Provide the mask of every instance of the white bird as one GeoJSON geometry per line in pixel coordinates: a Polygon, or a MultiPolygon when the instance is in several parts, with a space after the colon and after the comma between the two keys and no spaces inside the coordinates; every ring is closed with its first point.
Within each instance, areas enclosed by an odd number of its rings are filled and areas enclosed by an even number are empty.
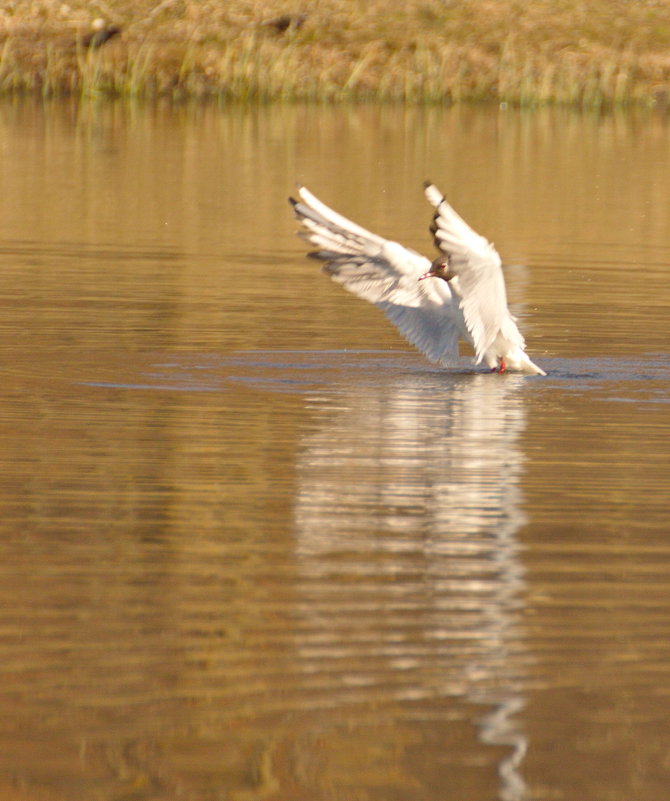
{"type": "Polygon", "coordinates": [[[458,337],[473,346],[476,365],[483,361],[493,370],[501,373],[507,370],[533,374],[546,375],[525,353],[525,342],[508,307],[500,257],[492,244],[473,230],[453,209],[434,185],[426,182],[424,186],[426,197],[435,210],[430,229],[441,255],[431,263],[427,258],[410,249],[372,233],[330,209],[303,186],[298,186],[299,200],[289,198],[297,218],[305,229],[298,234],[317,249],[307,255],[324,262],[324,270],[337,282],[354,294],[377,305],[408,341],[433,361],[447,366],[458,356],[458,337]]]}

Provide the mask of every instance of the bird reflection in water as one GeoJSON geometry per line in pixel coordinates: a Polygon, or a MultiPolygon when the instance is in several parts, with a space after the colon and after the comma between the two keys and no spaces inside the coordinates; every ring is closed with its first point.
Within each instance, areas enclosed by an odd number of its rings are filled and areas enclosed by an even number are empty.
{"type": "Polygon", "coordinates": [[[458,712],[477,726],[480,761],[491,758],[490,745],[509,747],[498,764],[500,801],[520,801],[527,796],[519,768],[528,744],[516,716],[523,706],[523,641],[518,614],[525,586],[517,533],[525,521],[520,486],[524,460],[519,442],[525,427],[523,378],[514,375],[501,382],[481,374],[458,376],[425,371],[369,376],[340,391],[313,397],[310,407],[316,428],[304,437],[297,470],[295,528],[299,560],[302,625],[298,630],[296,647],[306,673],[323,675],[331,705],[373,704],[377,711],[386,704],[389,716],[400,716],[403,705],[427,702],[430,716],[442,709],[447,720],[458,712]],[[492,710],[472,717],[472,703],[492,710]]]}

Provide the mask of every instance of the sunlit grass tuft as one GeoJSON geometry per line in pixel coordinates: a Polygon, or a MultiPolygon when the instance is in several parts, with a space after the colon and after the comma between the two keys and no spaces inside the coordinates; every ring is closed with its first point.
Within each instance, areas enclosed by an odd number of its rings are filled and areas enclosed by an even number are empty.
{"type": "Polygon", "coordinates": [[[91,3],[86,0],[15,0],[0,7],[0,92],[40,92],[45,95],[61,94],[196,97],[216,97],[246,101],[305,100],[319,102],[370,100],[436,103],[488,100],[523,106],[554,103],[593,107],[647,103],[670,96],[670,23],[666,3],[655,0],[479,0],[322,0],[316,5],[303,0],[108,0],[91,3]],[[122,31],[100,47],[90,46],[91,33],[106,26],[122,31]]]}

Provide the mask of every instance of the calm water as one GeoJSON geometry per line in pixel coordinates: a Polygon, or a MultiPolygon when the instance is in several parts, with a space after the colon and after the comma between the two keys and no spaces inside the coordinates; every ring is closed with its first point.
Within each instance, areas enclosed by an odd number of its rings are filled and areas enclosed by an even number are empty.
{"type": "Polygon", "coordinates": [[[4,799],[250,801],[662,801],[670,781],[670,204],[670,120],[657,116],[591,116],[487,110],[145,108],[131,105],[0,105],[0,320],[2,348],[0,487],[0,796],[4,799]],[[506,262],[509,293],[534,359],[550,373],[546,379],[478,373],[467,359],[454,371],[437,370],[403,342],[378,311],[340,290],[306,260],[285,200],[298,179],[356,220],[430,255],[422,179],[434,179],[471,223],[495,242],[506,262]]]}

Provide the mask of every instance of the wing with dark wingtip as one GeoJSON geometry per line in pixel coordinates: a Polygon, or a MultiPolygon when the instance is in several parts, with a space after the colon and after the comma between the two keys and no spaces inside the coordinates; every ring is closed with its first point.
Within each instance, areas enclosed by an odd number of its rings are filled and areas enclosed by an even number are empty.
{"type": "Polygon", "coordinates": [[[433,361],[447,365],[458,355],[458,337],[465,333],[463,316],[453,298],[446,282],[439,280],[419,281],[420,276],[430,268],[430,262],[418,253],[368,231],[329,208],[304,187],[298,187],[299,200],[290,198],[295,215],[305,229],[299,235],[316,248],[309,256],[323,262],[325,271],[337,282],[354,294],[378,306],[408,341],[433,361]]]}
{"type": "Polygon", "coordinates": [[[475,232],[456,212],[448,203],[440,191],[432,184],[426,182],[424,186],[427,199],[435,209],[431,229],[437,248],[448,257],[450,270],[455,276],[450,283],[454,292],[460,297],[465,323],[473,341],[478,361],[493,343],[504,324],[506,331],[510,328],[508,318],[514,329],[509,331],[512,335],[512,341],[523,349],[524,341],[509,313],[500,258],[493,244],[475,232]]]}

